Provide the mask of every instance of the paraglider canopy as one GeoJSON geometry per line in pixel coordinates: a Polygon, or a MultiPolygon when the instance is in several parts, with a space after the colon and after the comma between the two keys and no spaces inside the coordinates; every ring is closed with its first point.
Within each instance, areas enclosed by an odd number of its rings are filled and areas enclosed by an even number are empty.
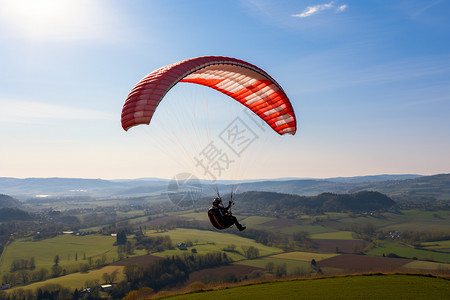
{"type": "Polygon", "coordinates": [[[280,135],[288,133],[294,135],[297,129],[296,120],[292,106],[287,96],[279,84],[263,70],[247,62],[233,58],[217,56],[205,56],[185,60],[165,66],[152,72],[139,81],[129,94],[123,107],[121,119],[123,129],[127,130],[132,127],[141,124],[149,124],[158,105],[168,91],[179,82],[189,82],[211,87],[231,97],[255,113],[280,135]]]}

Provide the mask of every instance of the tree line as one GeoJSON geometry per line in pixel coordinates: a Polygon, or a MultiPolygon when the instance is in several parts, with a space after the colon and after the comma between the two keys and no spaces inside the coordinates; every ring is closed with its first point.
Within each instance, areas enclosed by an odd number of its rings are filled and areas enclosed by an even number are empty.
{"type": "Polygon", "coordinates": [[[390,198],[382,193],[370,191],[363,191],[351,194],[345,194],[323,193],[316,196],[304,196],[270,192],[247,192],[235,195],[235,200],[240,202],[239,208],[236,211],[251,213],[258,215],[262,214],[272,216],[285,216],[289,214],[293,216],[303,213],[314,214],[319,214],[325,212],[371,211],[376,210],[386,210],[392,207],[396,207],[396,203],[390,198]]]}
{"type": "Polygon", "coordinates": [[[215,267],[228,264],[232,261],[226,253],[216,252],[217,253],[197,254],[199,255],[187,254],[180,256],[173,256],[157,261],[149,266],[145,267],[141,265],[133,264],[128,265],[124,267],[125,280],[114,286],[111,293],[113,298],[122,298],[129,292],[133,290],[138,290],[144,287],[149,287],[155,291],[181,283],[187,280],[190,273],[203,269],[215,267]]]}

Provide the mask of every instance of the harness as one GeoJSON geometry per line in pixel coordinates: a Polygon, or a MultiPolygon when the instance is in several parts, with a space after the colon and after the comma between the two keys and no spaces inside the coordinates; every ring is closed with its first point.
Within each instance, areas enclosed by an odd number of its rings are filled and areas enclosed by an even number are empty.
{"type": "Polygon", "coordinates": [[[226,224],[223,216],[220,215],[219,209],[217,209],[213,207],[211,207],[208,211],[208,216],[211,223],[215,228],[220,230],[228,228],[230,226],[226,226],[226,224]]]}
{"type": "MultiPolygon", "coordinates": [[[[224,210],[224,209],[220,195],[217,195],[220,197],[218,197],[220,201],[219,205],[217,207],[213,206],[209,208],[208,212],[208,216],[211,223],[215,228],[221,230],[229,228],[230,226],[234,224],[233,220],[230,218],[231,214],[231,211],[227,211],[226,215],[221,211],[224,210]]],[[[232,197],[233,195],[231,193],[231,200],[232,202],[232,197]]]]}

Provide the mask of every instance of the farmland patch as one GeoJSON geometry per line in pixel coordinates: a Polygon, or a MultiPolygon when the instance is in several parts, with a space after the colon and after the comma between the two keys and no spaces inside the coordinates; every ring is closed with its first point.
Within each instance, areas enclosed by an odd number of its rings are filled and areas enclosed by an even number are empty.
{"type": "Polygon", "coordinates": [[[81,263],[87,263],[89,258],[97,259],[105,255],[108,262],[117,259],[117,254],[116,249],[113,245],[116,240],[115,237],[100,235],[88,235],[84,236],[66,235],[59,235],[55,237],[37,241],[27,238],[17,240],[7,246],[1,257],[1,272],[8,272],[12,261],[16,259],[26,259],[35,258],[36,268],[50,268],[54,263],[55,256],[59,256],[59,265],[64,268],[77,265],[81,263]]]}
{"type": "Polygon", "coordinates": [[[318,261],[336,256],[337,254],[324,254],[320,253],[304,252],[286,252],[288,253],[283,253],[271,256],[271,257],[285,259],[297,260],[311,262],[314,258],[314,260],[318,261]]]}
{"type": "Polygon", "coordinates": [[[105,273],[110,274],[117,270],[117,277],[115,282],[121,281],[125,279],[125,275],[123,273],[123,266],[107,266],[100,269],[92,270],[87,273],[75,273],[34,283],[24,286],[20,286],[12,288],[11,291],[20,288],[33,290],[44,286],[50,284],[60,284],[61,286],[68,287],[74,290],[76,288],[80,289],[86,287],[86,281],[93,281],[97,280],[100,284],[104,283],[103,274],[105,273]]]}
{"type": "Polygon", "coordinates": [[[285,234],[292,234],[299,231],[305,231],[309,233],[310,234],[324,233],[329,232],[335,232],[340,230],[338,230],[330,227],[317,225],[293,225],[295,226],[291,226],[280,228],[273,229],[279,231],[285,234]]]}
{"type": "MultiPolygon", "coordinates": [[[[193,249],[202,250],[205,246],[209,252],[220,251],[230,245],[235,245],[238,251],[242,251],[242,247],[254,246],[254,247],[258,248],[260,256],[275,254],[283,251],[277,248],[266,246],[255,242],[254,240],[242,237],[234,234],[214,231],[209,231],[193,229],[178,228],[164,232],[157,232],[147,231],[146,236],[167,235],[169,236],[175,244],[177,243],[189,241],[193,242],[193,249]]],[[[185,251],[177,250],[170,250],[154,254],[158,256],[164,256],[185,253],[185,251]]],[[[242,256],[233,257],[231,252],[230,255],[233,259],[242,259],[242,256]]],[[[237,230],[233,228],[229,231],[237,230]]]]}
{"type": "Polygon", "coordinates": [[[427,242],[423,242],[422,245],[423,248],[432,250],[436,250],[444,252],[450,252],[450,240],[444,240],[446,241],[427,242]]]}
{"type": "Polygon", "coordinates": [[[260,268],[265,269],[268,263],[273,263],[275,267],[283,265],[286,265],[287,270],[288,274],[292,274],[296,272],[300,269],[301,270],[309,270],[311,265],[310,261],[295,260],[289,259],[279,258],[271,256],[256,259],[240,261],[236,264],[239,264],[256,267],[260,268]]]}
{"type": "Polygon", "coordinates": [[[189,285],[191,283],[196,281],[200,281],[204,283],[225,281],[223,279],[231,279],[235,276],[242,276],[247,275],[255,271],[259,270],[263,270],[262,268],[245,265],[237,264],[230,265],[213,268],[209,268],[191,273],[185,285],[189,285]]]}
{"type": "Polygon", "coordinates": [[[278,220],[272,217],[253,216],[251,216],[241,220],[241,223],[245,224],[247,227],[256,226],[263,226],[267,227],[269,225],[264,225],[266,224],[276,220],[278,220]]]}
{"type": "Polygon", "coordinates": [[[317,263],[319,267],[327,267],[344,269],[347,272],[353,273],[374,272],[392,272],[397,270],[408,263],[413,261],[409,259],[405,259],[382,257],[378,257],[363,255],[345,254],[340,255],[331,258],[325,259],[317,263]]]}
{"type": "Polygon", "coordinates": [[[125,266],[131,264],[135,264],[140,265],[144,267],[146,267],[152,264],[157,261],[162,260],[162,258],[157,256],[149,255],[138,255],[140,256],[136,256],[112,263],[110,266],[125,266]]]}
{"type": "Polygon", "coordinates": [[[414,271],[422,272],[426,273],[429,272],[433,273],[440,274],[450,275],[450,264],[440,263],[431,262],[425,261],[417,261],[417,260],[409,263],[403,266],[401,269],[407,272],[414,271]]]}
{"type": "Polygon", "coordinates": [[[265,222],[260,224],[261,226],[272,227],[280,228],[285,227],[292,226],[297,224],[297,220],[296,219],[292,219],[278,218],[280,219],[276,219],[265,222]]]}
{"type": "Polygon", "coordinates": [[[416,258],[424,260],[430,260],[439,262],[443,262],[450,263],[450,253],[445,253],[433,251],[429,251],[421,249],[416,249],[410,246],[405,245],[397,242],[382,242],[378,247],[370,250],[366,253],[370,255],[382,256],[384,254],[386,257],[389,253],[393,253],[399,256],[403,257],[412,258],[416,258]]]}
{"type": "Polygon", "coordinates": [[[367,242],[360,240],[347,240],[325,239],[314,239],[313,242],[318,252],[331,253],[350,253],[359,252],[367,246],[367,242]]]}
{"type": "Polygon", "coordinates": [[[310,237],[313,239],[326,239],[345,240],[355,240],[354,236],[353,238],[354,233],[350,231],[339,231],[335,232],[331,232],[312,234],[310,237]]]}

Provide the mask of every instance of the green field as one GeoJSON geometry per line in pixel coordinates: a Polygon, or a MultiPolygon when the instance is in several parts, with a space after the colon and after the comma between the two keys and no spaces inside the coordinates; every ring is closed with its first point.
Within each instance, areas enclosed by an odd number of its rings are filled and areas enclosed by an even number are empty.
{"type": "Polygon", "coordinates": [[[338,220],[344,218],[345,218],[349,215],[347,213],[335,212],[326,212],[325,215],[332,220],[338,220]]]}
{"type": "Polygon", "coordinates": [[[105,273],[111,274],[114,270],[118,270],[116,282],[118,282],[125,279],[125,275],[123,273],[123,266],[107,266],[100,269],[92,270],[87,273],[73,273],[68,275],[50,279],[30,284],[25,286],[21,286],[15,287],[7,291],[8,292],[21,288],[33,290],[44,286],[48,284],[56,284],[73,289],[78,288],[76,289],[86,288],[86,281],[93,281],[98,280],[99,284],[105,284],[102,275],[105,273]]]}
{"type": "MultiPolygon", "coordinates": [[[[249,217],[248,217],[240,219],[239,220],[248,227],[252,227],[257,226],[266,222],[272,221],[276,219],[277,218],[269,217],[255,216],[251,216],[249,217]]],[[[265,225],[264,227],[266,227],[265,225]]]]}
{"type": "Polygon", "coordinates": [[[279,258],[272,256],[268,256],[270,257],[265,257],[256,259],[240,261],[239,260],[238,264],[256,267],[260,268],[265,269],[268,263],[273,263],[275,267],[283,265],[286,265],[288,275],[293,274],[297,274],[299,270],[305,271],[309,271],[311,265],[310,261],[295,260],[289,259],[279,258]]]}
{"type": "Polygon", "coordinates": [[[246,265],[265,269],[268,263],[270,262],[274,264],[274,266],[286,265],[288,275],[296,274],[298,275],[300,271],[304,275],[310,272],[311,268],[311,263],[312,259],[318,261],[332,257],[339,254],[323,254],[307,252],[290,252],[286,253],[283,253],[250,260],[239,261],[238,264],[246,265]]]}
{"type": "Polygon", "coordinates": [[[445,299],[450,293],[450,282],[448,278],[408,275],[381,275],[361,276],[352,276],[312,279],[271,282],[226,288],[217,290],[179,295],[172,297],[178,299],[213,299],[217,300],[224,299],[317,299],[432,299],[445,299]]]}
{"type": "Polygon", "coordinates": [[[312,234],[311,233],[310,238],[315,239],[329,239],[348,240],[355,240],[354,235],[356,235],[352,232],[348,231],[338,231],[336,232],[331,232],[312,234]]]}
{"type": "Polygon", "coordinates": [[[335,232],[339,230],[333,228],[319,225],[293,225],[295,226],[291,226],[277,229],[278,230],[282,233],[287,234],[292,234],[296,232],[302,231],[306,231],[310,234],[317,234],[322,233],[335,232]]]}
{"type": "Polygon", "coordinates": [[[414,261],[407,264],[402,267],[401,268],[402,271],[408,272],[412,270],[420,270],[433,271],[437,271],[441,273],[449,274],[450,268],[450,264],[444,263],[439,263],[424,261],[420,261],[416,260],[418,261],[414,261]]]}
{"type": "MultiPolygon", "coordinates": [[[[178,228],[173,230],[162,231],[146,230],[145,236],[169,235],[174,244],[185,242],[193,243],[186,252],[177,248],[151,254],[162,257],[191,253],[194,248],[198,254],[203,254],[221,251],[234,244],[234,250],[225,252],[238,264],[258,267],[265,269],[269,261],[276,266],[286,265],[288,275],[296,275],[309,276],[317,273],[311,267],[311,259],[318,261],[337,255],[307,252],[285,252],[280,249],[259,244],[253,240],[236,235],[236,228],[223,231],[209,231],[193,229],[178,228]],[[260,256],[256,259],[248,260],[243,254],[245,248],[251,246],[258,248],[260,256]]],[[[445,211],[430,211],[408,210],[401,214],[385,213],[379,216],[362,216],[352,217],[345,213],[328,213],[320,217],[321,221],[311,225],[312,217],[305,215],[299,224],[283,227],[283,220],[279,220],[280,227],[261,226],[261,224],[278,219],[272,217],[252,216],[238,216],[239,220],[249,228],[269,230],[277,234],[282,233],[289,235],[299,231],[307,231],[312,239],[345,240],[355,240],[355,234],[348,230],[352,224],[364,225],[371,222],[377,229],[385,230],[389,228],[395,230],[416,229],[420,231],[431,230],[444,230],[448,227],[449,213],[445,211]]],[[[18,239],[8,245],[0,258],[0,275],[8,273],[12,262],[17,259],[29,259],[34,256],[37,271],[41,268],[51,269],[56,255],[60,258],[59,265],[69,272],[77,271],[80,264],[88,264],[90,258],[95,261],[105,256],[108,263],[118,259],[117,247],[113,247],[116,237],[97,235],[78,236],[70,235],[59,235],[55,237],[38,241],[27,238],[18,239]]],[[[450,241],[441,241],[422,243],[423,248],[417,249],[395,241],[378,241],[378,247],[372,249],[366,254],[380,256],[392,253],[402,257],[418,259],[403,266],[400,270],[406,272],[433,272],[437,274],[447,274],[450,267],[450,253],[442,253],[450,250],[450,241]]],[[[85,286],[86,280],[98,280],[103,283],[102,274],[113,267],[107,267],[99,270],[92,270],[88,273],[76,273],[25,286],[25,288],[33,288],[42,286],[48,283],[53,283],[72,288],[85,286]]],[[[132,211],[120,214],[120,219],[128,218],[129,223],[138,225],[147,222],[149,216],[142,216],[143,211],[132,211]]],[[[175,215],[201,221],[208,221],[205,212],[191,211],[175,212],[166,215],[175,215]]],[[[324,274],[339,274],[331,268],[322,268],[324,274]]],[[[145,249],[136,250],[130,256],[146,254],[145,249]]],[[[377,297],[391,297],[391,294],[376,294],[377,297]]],[[[345,277],[348,282],[341,282],[347,287],[352,277],[345,277]]],[[[303,287],[297,298],[302,297],[303,289],[308,289],[303,287]]],[[[316,281],[308,281],[308,285],[314,285],[316,281]]],[[[280,299],[291,298],[281,294],[280,299]]],[[[133,234],[127,237],[132,242],[133,234]]],[[[357,297],[350,288],[352,297],[357,297]]],[[[295,224],[295,222],[285,222],[284,224],[295,224]]],[[[266,273],[269,279],[273,273],[266,273]]],[[[361,298],[374,298],[366,295],[361,298]]],[[[408,276],[413,280],[418,277],[408,276]]],[[[301,286],[303,281],[296,281],[301,286]]]]}
{"type": "MultiPolygon", "coordinates": [[[[182,242],[192,241],[195,245],[191,248],[195,248],[199,254],[220,251],[230,245],[236,245],[236,250],[242,253],[243,252],[242,247],[246,247],[253,246],[259,249],[260,256],[262,256],[274,254],[283,252],[281,249],[270,247],[257,243],[253,240],[245,238],[229,233],[191,229],[177,228],[178,229],[161,232],[148,231],[144,234],[148,236],[165,235],[171,236],[170,237],[175,244],[182,242]]],[[[169,250],[157,253],[153,253],[153,255],[164,257],[174,255],[179,255],[187,252],[176,249],[174,250],[169,250]]],[[[234,260],[241,260],[245,257],[236,253],[228,252],[229,256],[234,260]]]]}
{"type": "Polygon", "coordinates": [[[54,264],[54,259],[57,254],[60,258],[59,265],[64,268],[69,268],[83,263],[87,263],[89,258],[98,259],[105,255],[108,261],[110,262],[117,258],[116,248],[112,244],[116,241],[115,237],[100,235],[74,236],[73,235],[59,235],[55,237],[38,241],[27,238],[17,240],[7,246],[1,257],[1,265],[0,270],[2,273],[9,272],[11,266],[11,262],[17,259],[26,259],[35,258],[36,269],[43,268],[50,269],[54,264]],[[75,261],[75,255],[79,257],[75,261]],[[86,260],[83,259],[85,256],[86,260]]]}
{"type": "Polygon", "coordinates": [[[401,214],[391,213],[384,213],[377,216],[361,216],[353,217],[334,214],[330,217],[333,219],[337,219],[340,223],[347,224],[358,224],[363,225],[369,223],[373,224],[378,230],[399,230],[397,231],[414,230],[422,231],[431,230],[441,230],[448,227],[448,223],[450,219],[450,213],[447,211],[435,211],[413,210],[404,210],[401,214]]]}
{"type": "Polygon", "coordinates": [[[423,248],[429,250],[435,250],[445,252],[450,252],[450,240],[444,240],[446,241],[427,242],[423,242],[422,245],[423,248]]]}
{"type": "Polygon", "coordinates": [[[277,258],[306,261],[311,262],[313,258],[314,260],[318,261],[336,256],[339,254],[325,254],[306,252],[286,252],[288,253],[284,253],[271,256],[277,258]]]}
{"type": "Polygon", "coordinates": [[[379,243],[379,247],[372,249],[366,253],[369,255],[382,256],[383,254],[387,255],[390,253],[394,253],[399,256],[407,258],[413,258],[415,257],[422,260],[433,260],[433,261],[450,263],[450,253],[446,253],[436,252],[419,249],[414,248],[397,242],[392,242],[389,241],[385,242],[379,243]]]}

